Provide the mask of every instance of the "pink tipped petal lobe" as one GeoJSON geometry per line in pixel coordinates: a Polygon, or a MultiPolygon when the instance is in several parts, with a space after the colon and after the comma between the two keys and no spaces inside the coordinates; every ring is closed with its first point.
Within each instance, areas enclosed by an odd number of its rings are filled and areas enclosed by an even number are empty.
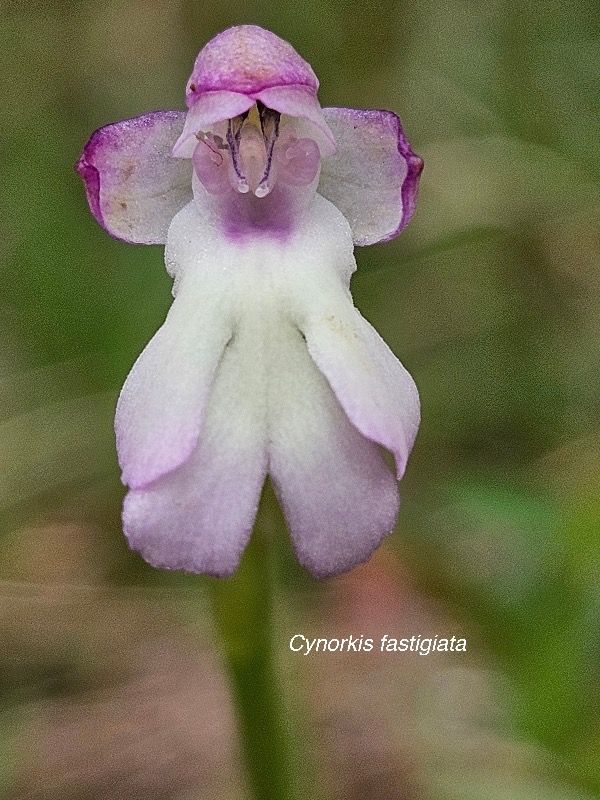
{"type": "Polygon", "coordinates": [[[325,108],[323,115],[337,142],[337,153],[323,160],[318,191],[337,206],[351,223],[355,245],[367,245],[393,238],[405,227],[415,210],[419,179],[424,161],[414,154],[404,134],[399,118],[392,112],[386,111],[325,108]]]}
{"type": "Polygon", "coordinates": [[[291,45],[274,34],[256,25],[242,25],[227,29],[208,42],[198,55],[187,86],[186,99],[189,107],[194,104],[197,97],[205,92],[225,90],[249,95],[253,95],[269,87],[295,85],[307,87],[314,95],[318,87],[318,81],[310,65],[300,57],[291,45]]]}
{"type": "Polygon", "coordinates": [[[235,336],[220,365],[203,425],[201,439],[188,461],[176,471],[146,487],[128,493],[123,510],[124,529],[131,547],[154,566],[225,577],[234,572],[250,537],[267,468],[266,441],[264,405],[261,401],[264,377],[253,359],[247,358],[247,347],[252,348],[252,343],[245,343],[243,332],[235,336]]]}
{"type": "Polygon", "coordinates": [[[97,220],[111,235],[132,243],[156,244],[165,242],[168,226],[175,215],[191,198],[191,164],[173,159],[171,151],[184,125],[185,113],[174,111],[157,111],[135,118],[108,125],[95,131],[85,147],[76,168],[83,180],[90,209],[97,220]]]}
{"type": "Polygon", "coordinates": [[[281,331],[281,363],[274,373],[276,382],[272,392],[277,398],[270,417],[270,472],[275,489],[283,507],[296,552],[301,563],[317,577],[321,578],[344,572],[367,560],[382,540],[393,529],[399,505],[397,485],[376,444],[368,440],[352,425],[324,377],[318,370],[306,350],[306,345],[296,329],[289,332],[281,331]]]}

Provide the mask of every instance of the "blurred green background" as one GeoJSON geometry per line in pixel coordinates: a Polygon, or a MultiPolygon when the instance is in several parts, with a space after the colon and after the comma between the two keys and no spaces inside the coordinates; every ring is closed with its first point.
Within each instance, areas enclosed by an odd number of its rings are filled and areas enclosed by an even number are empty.
{"type": "Polygon", "coordinates": [[[248,0],[203,4],[186,0],[5,2],[0,23],[1,114],[0,485],[0,750],[0,792],[11,800],[242,798],[245,793],[229,695],[207,614],[204,580],[154,571],[128,551],[120,530],[120,485],[111,427],[116,395],[133,361],[162,321],[172,298],[160,247],[133,247],[109,238],[90,215],[73,165],[90,133],[99,125],[159,108],[183,108],[183,89],[197,51],[214,34],[233,23],[256,22],[290,41],[320,75],[322,105],[394,109],[425,166],[416,216],[399,240],[358,251],[353,290],[356,303],[414,375],[422,396],[423,423],[405,480],[399,527],[369,564],[344,577],[318,585],[295,565],[276,504],[267,496],[259,523],[275,531],[285,576],[278,605],[278,653],[299,732],[307,737],[324,796],[341,799],[534,800],[600,797],[600,383],[599,144],[600,6],[591,0],[357,2],[325,0],[266,5],[248,0]],[[308,658],[289,652],[288,641],[297,631],[312,635],[463,635],[469,641],[466,655],[326,655],[308,658]]]}

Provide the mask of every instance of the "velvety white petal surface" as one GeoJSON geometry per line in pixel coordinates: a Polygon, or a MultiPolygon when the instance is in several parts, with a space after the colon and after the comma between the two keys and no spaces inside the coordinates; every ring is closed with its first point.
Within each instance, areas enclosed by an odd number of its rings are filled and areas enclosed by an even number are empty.
{"type": "Polygon", "coordinates": [[[366,245],[392,238],[402,230],[414,212],[420,175],[423,165],[422,160],[413,153],[404,135],[399,119],[394,113],[387,111],[324,108],[323,115],[337,142],[337,153],[324,159],[322,163],[319,192],[337,206],[348,220],[352,228],[355,245],[366,245]]]}
{"type": "MultiPolygon", "coordinates": [[[[177,278],[178,292],[165,322],[135,363],[123,387],[118,402],[115,423],[119,460],[123,473],[123,482],[133,488],[142,487],[178,467],[188,459],[197,442],[207,398],[221,357],[233,331],[233,311],[225,279],[218,269],[212,270],[212,257],[200,251],[196,256],[197,266],[177,278]],[[209,269],[203,269],[203,256],[209,263],[209,269]]],[[[215,252],[214,257],[217,264],[221,253],[215,252]]]]}
{"type": "MultiPolygon", "coordinates": [[[[318,577],[342,572],[367,559],[380,542],[393,528],[399,502],[395,478],[384,462],[378,443],[400,453],[402,470],[415,433],[413,381],[381,340],[373,341],[370,328],[355,309],[347,286],[355,266],[350,227],[340,211],[318,195],[300,233],[278,259],[271,279],[283,322],[278,327],[278,347],[274,347],[269,409],[270,473],[285,512],[299,560],[318,577]],[[341,348],[332,368],[326,357],[319,362],[311,350],[311,340],[321,343],[319,322],[330,325],[332,320],[352,319],[361,339],[348,347],[344,336],[337,342],[338,327],[334,326],[332,344],[341,348]]],[[[330,357],[328,339],[322,347],[330,357]]]]}
{"type": "MultiPolygon", "coordinates": [[[[184,442],[195,442],[185,461],[176,470],[143,487],[128,492],[123,511],[124,528],[131,546],[155,566],[223,576],[234,572],[251,532],[267,467],[267,405],[268,375],[265,308],[270,296],[259,276],[264,275],[261,247],[240,246],[224,237],[215,210],[193,203],[182,210],[170,227],[165,259],[177,289],[176,306],[184,296],[189,302],[189,325],[204,308],[205,299],[216,314],[207,319],[218,331],[222,328],[221,316],[227,322],[227,345],[220,360],[208,396],[199,401],[196,385],[186,396],[196,404],[191,411],[196,426],[184,442]],[[206,294],[209,286],[215,287],[211,297],[206,294]]],[[[185,333],[186,352],[181,358],[186,374],[193,373],[197,350],[203,353],[207,336],[212,341],[210,330],[192,330],[185,333]]],[[[175,386],[164,386],[165,372],[156,376],[156,390],[175,393],[178,403],[182,390],[176,378],[175,386]]],[[[185,425],[190,409],[178,407],[174,424],[185,425]]],[[[174,341],[169,355],[179,361],[178,342],[174,341]]],[[[154,436],[161,439],[160,418],[154,420],[154,436]]]]}
{"type": "Polygon", "coordinates": [[[368,440],[351,424],[324,377],[309,356],[303,338],[298,330],[288,325],[279,332],[278,361],[274,365],[271,389],[273,401],[270,408],[269,429],[270,472],[274,487],[282,505],[299,561],[318,578],[346,571],[367,560],[382,539],[393,530],[399,504],[397,485],[376,444],[368,440]]]}
{"type": "Polygon", "coordinates": [[[416,437],[420,420],[420,406],[417,388],[411,376],[374,329],[355,308],[329,306],[324,313],[309,314],[303,327],[309,352],[317,365],[328,380],[351,422],[367,437],[394,453],[398,480],[403,476],[408,458],[416,437]]]}
{"type": "Polygon", "coordinates": [[[265,391],[266,379],[260,358],[261,342],[250,320],[240,324],[222,359],[210,397],[198,445],[188,461],[177,470],[145,488],[129,492],[125,501],[123,515],[124,529],[131,547],[139,552],[154,566],[222,576],[231,574],[237,567],[251,533],[267,468],[265,391]]]}
{"type": "Polygon", "coordinates": [[[186,113],[175,111],[157,111],[139,117],[108,125],[95,131],[83,150],[77,169],[83,180],[90,209],[100,224],[115,237],[134,243],[156,244],[165,242],[167,230],[173,217],[191,198],[192,165],[172,157],[172,149],[183,128],[186,113]]]}

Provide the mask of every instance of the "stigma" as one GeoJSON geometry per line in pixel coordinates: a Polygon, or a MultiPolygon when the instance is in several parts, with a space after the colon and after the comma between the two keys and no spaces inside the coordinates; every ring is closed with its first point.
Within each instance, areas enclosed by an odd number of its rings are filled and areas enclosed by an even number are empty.
{"type": "Polygon", "coordinates": [[[278,182],[292,187],[307,186],[317,177],[320,164],[320,152],[317,144],[312,138],[298,137],[293,118],[282,118],[279,113],[257,102],[247,112],[216,125],[214,130],[196,132],[197,143],[192,156],[193,168],[199,180],[210,194],[222,195],[232,191],[260,199],[268,196],[278,182]]]}

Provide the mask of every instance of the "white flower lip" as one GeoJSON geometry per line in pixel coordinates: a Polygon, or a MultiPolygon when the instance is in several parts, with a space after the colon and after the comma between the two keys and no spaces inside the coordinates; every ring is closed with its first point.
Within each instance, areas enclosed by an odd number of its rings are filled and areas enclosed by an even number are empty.
{"type": "Polygon", "coordinates": [[[156,112],[101,128],[89,139],[78,165],[93,215],[113,235],[130,242],[166,244],[165,263],[174,280],[174,302],[164,323],[131,370],[119,398],[115,426],[123,481],[129,488],[123,511],[124,530],[132,547],[154,566],[215,575],[229,575],[236,569],[252,530],[262,486],[268,474],[281,502],[299,560],[318,578],[340,573],[365,561],[394,526],[399,504],[397,480],[402,477],[419,425],[419,398],[413,379],[353,304],[348,285],[356,266],[352,247],[392,238],[405,226],[414,210],[422,162],[412,151],[393,112],[320,107],[316,98],[318,82],[309,65],[283,40],[255,26],[238,26],[214,38],[199,55],[187,88],[188,112],[156,112]],[[380,448],[388,449],[396,459],[396,476],[387,467],[380,448]]]}

